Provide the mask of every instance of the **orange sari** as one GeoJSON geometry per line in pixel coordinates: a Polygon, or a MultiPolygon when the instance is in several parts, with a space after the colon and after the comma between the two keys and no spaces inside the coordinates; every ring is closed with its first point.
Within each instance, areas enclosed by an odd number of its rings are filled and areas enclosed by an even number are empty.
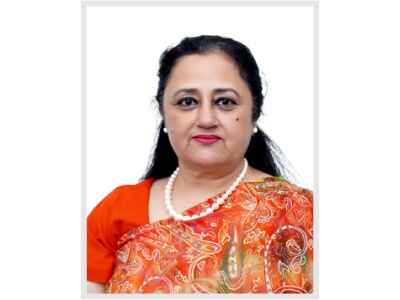
{"type": "MultiPolygon", "coordinates": [[[[193,221],[176,221],[171,218],[139,226],[124,234],[118,242],[118,249],[116,253],[116,265],[112,276],[106,285],[106,293],[311,293],[313,286],[313,214],[312,191],[298,187],[279,177],[268,177],[262,180],[241,183],[222,206],[211,214],[193,221]]],[[[190,215],[201,212],[213,203],[213,199],[209,199],[185,211],[190,215]]]]}

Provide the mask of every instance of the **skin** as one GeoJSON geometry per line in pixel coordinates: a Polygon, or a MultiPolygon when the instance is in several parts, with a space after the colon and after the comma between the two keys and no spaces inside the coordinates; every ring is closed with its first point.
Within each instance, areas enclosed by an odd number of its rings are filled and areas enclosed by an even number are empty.
{"type": "Polygon", "coordinates": [[[182,57],[173,68],[164,93],[163,109],[166,126],[169,131],[170,142],[179,159],[180,166],[190,167],[191,169],[208,170],[219,173],[219,168],[236,165],[243,160],[244,154],[249,143],[254,125],[251,119],[252,103],[250,91],[245,82],[240,76],[236,65],[226,56],[220,53],[210,53],[205,55],[190,55],[182,57]],[[198,134],[216,134],[222,138],[213,145],[202,145],[191,138],[198,134]],[[216,91],[218,89],[232,89],[224,92],[216,91]],[[181,91],[185,89],[193,89],[193,91],[181,91]]]}
{"type": "MultiPolygon", "coordinates": [[[[212,52],[207,54],[197,55],[199,54],[188,55],[180,58],[172,70],[164,92],[163,115],[171,144],[178,158],[180,168],[180,172],[175,182],[173,198],[174,209],[179,212],[230,186],[239,174],[243,166],[243,159],[255,125],[252,119],[252,95],[245,81],[241,78],[238,68],[230,58],[221,52],[212,52]],[[192,138],[197,134],[217,135],[222,139],[211,145],[203,145],[192,138]]],[[[255,174],[260,175],[261,172],[249,167],[248,175],[255,174]]],[[[157,182],[164,187],[167,179],[157,182]]]]}

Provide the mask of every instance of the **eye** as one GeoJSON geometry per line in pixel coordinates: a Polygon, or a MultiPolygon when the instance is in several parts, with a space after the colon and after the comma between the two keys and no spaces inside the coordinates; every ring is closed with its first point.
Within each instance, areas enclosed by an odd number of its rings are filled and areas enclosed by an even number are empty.
{"type": "Polygon", "coordinates": [[[232,100],[231,98],[225,97],[221,97],[216,100],[215,103],[216,104],[222,108],[227,110],[231,110],[232,109],[237,105],[236,101],[232,100]]]}
{"type": "Polygon", "coordinates": [[[176,104],[177,105],[184,108],[189,108],[197,104],[197,100],[195,98],[191,97],[183,97],[185,98],[181,98],[176,104]]]}

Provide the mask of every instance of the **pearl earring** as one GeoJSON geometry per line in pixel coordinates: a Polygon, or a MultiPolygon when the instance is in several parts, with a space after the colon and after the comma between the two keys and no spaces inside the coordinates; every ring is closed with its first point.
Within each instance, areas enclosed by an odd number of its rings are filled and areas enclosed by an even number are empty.
{"type": "Polygon", "coordinates": [[[258,132],[258,128],[256,127],[254,127],[253,132],[253,133],[257,133],[258,132]]]}
{"type": "Polygon", "coordinates": [[[164,133],[168,133],[168,131],[166,127],[164,127],[163,130],[164,133]]]}

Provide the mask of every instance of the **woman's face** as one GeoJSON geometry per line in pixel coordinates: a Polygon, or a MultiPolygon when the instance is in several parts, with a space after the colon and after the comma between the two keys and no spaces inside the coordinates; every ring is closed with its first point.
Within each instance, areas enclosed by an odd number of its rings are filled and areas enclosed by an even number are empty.
{"type": "Polygon", "coordinates": [[[202,55],[194,54],[181,57],[173,68],[164,91],[163,112],[170,142],[180,162],[197,167],[218,166],[237,163],[242,160],[249,144],[254,124],[251,119],[252,113],[252,98],[251,93],[244,80],[240,77],[238,68],[227,56],[219,52],[214,52],[202,55]]]}

